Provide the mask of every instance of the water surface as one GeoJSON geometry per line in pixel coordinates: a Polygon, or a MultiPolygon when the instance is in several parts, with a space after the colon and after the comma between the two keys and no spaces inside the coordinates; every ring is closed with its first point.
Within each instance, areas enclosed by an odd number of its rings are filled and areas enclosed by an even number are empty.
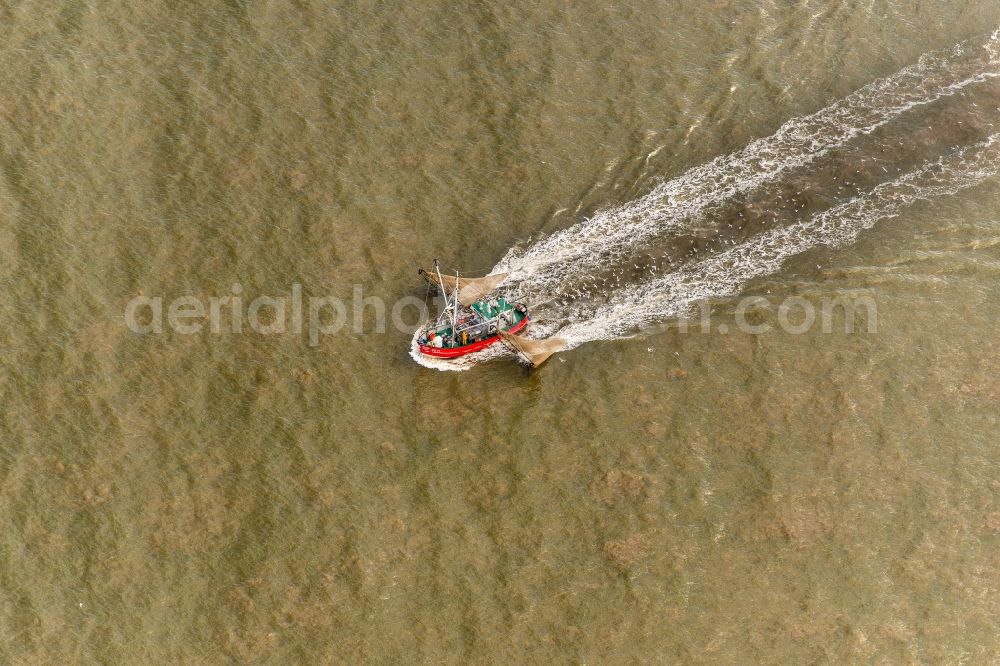
{"type": "MultiPolygon", "coordinates": [[[[1000,494],[998,461],[1000,216],[990,139],[1000,125],[996,64],[983,54],[1000,19],[993,2],[512,2],[497,8],[306,0],[294,3],[9,3],[3,7],[0,121],[0,396],[0,516],[0,651],[10,663],[987,663],[1000,659],[1000,494]],[[436,256],[472,275],[525,256],[547,258],[586,223],[631,210],[609,227],[636,243],[585,237],[572,261],[518,265],[526,294],[554,298],[538,323],[573,335],[575,347],[531,374],[502,358],[456,374],[414,364],[408,332],[347,329],[311,347],[305,334],[134,335],[124,324],[124,307],[135,295],[185,296],[288,295],[296,282],[309,294],[350,298],[355,284],[387,301],[426,293],[414,271],[436,256]],[[776,143],[780,170],[738,157],[791,121],[827,112],[866,87],[921,63],[929,66],[897,88],[865,96],[866,113],[889,113],[897,93],[927,100],[799,165],[807,147],[776,143]],[[877,305],[877,331],[734,333],[736,302],[744,296],[871,297],[877,305]],[[704,297],[713,301],[713,327],[682,330],[677,323],[704,297]],[[651,212],[633,206],[670,182],[675,196],[651,212]],[[823,223],[846,233],[784,252],[823,223]],[[721,273],[711,260],[741,247],[749,255],[721,273]],[[933,89],[979,79],[932,100],[933,89]]],[[[869,127],[869,115],[820,129],[869,127]]]]}

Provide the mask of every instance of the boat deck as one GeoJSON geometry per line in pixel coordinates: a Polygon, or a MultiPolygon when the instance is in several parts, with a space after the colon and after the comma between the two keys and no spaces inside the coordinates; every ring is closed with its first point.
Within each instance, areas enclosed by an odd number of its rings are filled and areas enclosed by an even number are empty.
{"type": "MultiPolygon", "coordinates": [[[[470,331],[469,341],[464,345],[459,344],[445,347],[436,347],[421,341],[420,350],[426,354],[442,357],[455,357],[481,349],[499,340],[498,334],[488,335],[485,325],[473,323],[471,315],[458,321],[457,329],[459,333],[470,331]]],[[[520,331],[527,324],[528,314],[520,311],[513,304],[502,298],[498,298],[496,307],[490,307],[488,303],[480,301],[469,306],[478,315],[489,322],[505,312],[512,313],[505,325],[501,326],[501,330],[513,333],[520,331]]],[[[454,338],[450,324],[435,329],[435,336],[454,338]]]]}

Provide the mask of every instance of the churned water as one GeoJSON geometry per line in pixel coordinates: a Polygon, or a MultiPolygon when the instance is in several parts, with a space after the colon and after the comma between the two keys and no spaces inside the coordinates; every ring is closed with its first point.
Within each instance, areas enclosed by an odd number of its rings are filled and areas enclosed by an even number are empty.
{"type": "Polygon", "coordinates": [[[446,4],[304,2],[9,3],[0,8],[0,285],[0,440],[0,656],[9,663],[989,663],[1000,660],[1000,282],[1000,6],[990,2],[682,2],[446,4]],[[415,271],[435,258],[469,276],[502,270],[533,312],[532,337],[563,336],[570,347],[530,374],[499,349],[442,373],[413,361],[412,345],[415,304],[431,302],[415,271]],[[179,298],[202,308],[190,330],[168,316],[179,298]],[[269,328],[249,325],[264,296],[269,328]]]}

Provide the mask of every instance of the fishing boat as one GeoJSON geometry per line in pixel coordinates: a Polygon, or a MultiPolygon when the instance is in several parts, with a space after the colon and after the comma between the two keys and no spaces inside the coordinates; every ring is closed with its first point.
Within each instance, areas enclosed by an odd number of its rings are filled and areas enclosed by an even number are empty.
{"type": "Polygon", "coordinates": [[[418,270],[420,275],[439,288],[446,300],[445,308],[441,314],[422,329],[418,337],[419,350],[423,354],[437,358],[452,359],[476,352],[501,341],[501,333],[515,334],[525,329],[530,319],[526,305],[517,301],[505,290],[499,289],[507,274],[497,274],[479,278],[468,278],[441,274],[439,263],[435,260],[434,271],[418,270]]]}
{"type": "Polygon", "coordinates": [[[462,277],[458,275],[442,275],[439,262],[435,259],[433,271],[419,269],[418,273],[430,283],[438,288],[445,298],[445,306],[441,314],[422,328],[416,338],[420,354],[441,359],[455,359],[482,350],[500,341],[531,367],[537,367],[554,353],[566,348],[566,341],[559,338],[549,338],[545,340],[531,340],[519,335],[528,325],[530,318],[527,305],[519,300],[504,283],[508,274],[501,273],[475,278],[462,277]]]}

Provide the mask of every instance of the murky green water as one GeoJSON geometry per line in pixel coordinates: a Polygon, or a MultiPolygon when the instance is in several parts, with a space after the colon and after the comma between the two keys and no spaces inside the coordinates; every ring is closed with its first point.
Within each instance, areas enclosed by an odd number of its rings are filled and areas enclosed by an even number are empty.
{"type": "MultiPolygon", "coordinates": [[[[995,2],[723,2],[509,3],[497,7],[390,3],[6,3],[0,7],[0,397],[0,662],[21,663],[988,663],[1000,660],[1000,409],[1000,216],[997,179],[905,206],[844,247],[811,249],[740,289],[774,299],[865,295],[877,303],[877,331],[735,333],[735,296],[718,300],[711,332],[681,331],[670,318],[637,338],[584,343],[530,374],[502,359],[457,374],[414,364],[406,332],[346,329],[311,347],[306,333],[134,334],[124,324],[125,305],[136,296],[227,296],[238,282],[245,298],[303,292],[350,299],[355,285],[387,302],[425,293],[414,271],[436,256],[471,273],[488,271],[509,249],[649,192],[657,182],[734,151],[940,49],[987,36],[1000,25],[995,2]]],[[[988,81],[843,153],[850,159],[880,159],[890,137],[917,136],[905,153],[918,163],[970,145],[999,121],[997,82],[988,81]],[[975,117],[977,130],[965,135],[948,124],[975,117]]],[[[849,200],[835,176],[818,176],[823,206],[849,200]]],[[[830,174],[834,162],[808,167],[805,174],[830,174]]]]}

